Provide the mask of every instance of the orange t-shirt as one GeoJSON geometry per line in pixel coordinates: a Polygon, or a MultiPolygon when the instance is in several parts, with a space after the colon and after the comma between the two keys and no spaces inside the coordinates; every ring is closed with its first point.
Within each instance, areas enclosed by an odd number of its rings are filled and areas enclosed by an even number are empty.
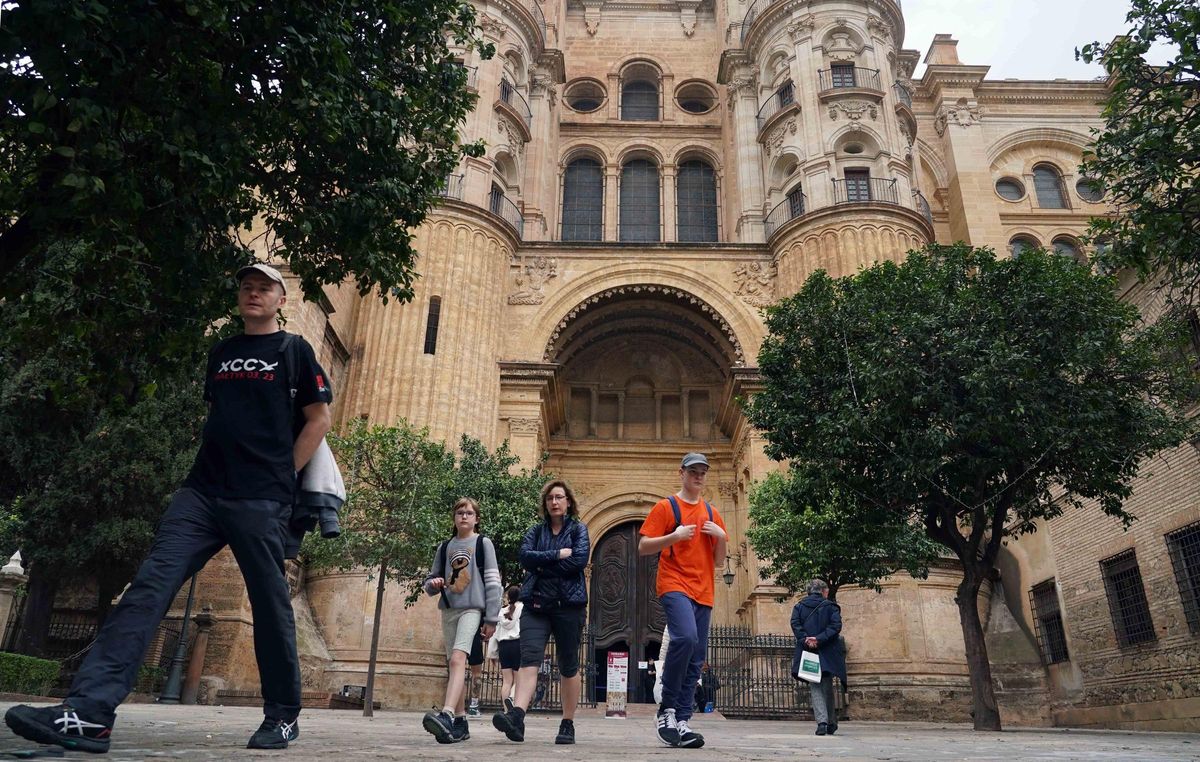
{"type": "MultiPolygon", "coordinates": [[[[697,603],[710,607],[714,606],[714,584],[715,564],[713,556],[716,540],[700,531],[709,517],[703,501],[688,503],[676,496],[680,509],[681,525],[692,524],[698,528],[691,540],[682,540],[660,551],[655,593],[660,597],[668,592],[682,592],[697,603]]],[[[676,525],[669,499],[662,499],[652,508],[640,530],[641,535],[652,538],[664,536],[675,530],[676,525]]],[[[712,520],[725,531],[723,520],[714,506],[712,520]]]]}

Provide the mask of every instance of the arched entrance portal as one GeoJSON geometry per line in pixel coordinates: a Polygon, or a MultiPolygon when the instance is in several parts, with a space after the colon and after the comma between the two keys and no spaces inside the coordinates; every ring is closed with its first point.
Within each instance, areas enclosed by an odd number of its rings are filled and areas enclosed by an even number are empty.
{"type": "Polygon", "coordinates": [[[657,556],[638,556],[637,549],[639,522],[628,522],[611,529],[597,542],[592,557],[593,572],[591,577],[589,628],[594,637],[596,663],[600,668],[597,673],[597,699],[603,701],[606,676],[604,668],[609,650],[629,653],[629,702],[652,703],[653,678],[650,672],[639,668],[642,662],[651,662],[658,658],[665,618],[655,592],[657,556]]]}

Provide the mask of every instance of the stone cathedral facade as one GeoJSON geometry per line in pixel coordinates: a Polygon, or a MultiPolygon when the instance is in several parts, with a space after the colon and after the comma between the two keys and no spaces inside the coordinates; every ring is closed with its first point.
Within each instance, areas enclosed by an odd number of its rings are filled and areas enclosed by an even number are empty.
{"type": "MultiPolygon", "coordinates": [[[[1038,245],[1081,257],[1088,217],[1106,212],[1102,191],[1077,172],[1106,91],[1105,82],[989,80],[987,66],[961,62],[950,35],[937,35],[923,52],[905,48],[905,21],[897,0],[473,0],[483,34],[498,50],[492,60],[462,57],[479,104],[464,126],[465,138],[486,140],[486,156],[464,160],[416,238],[420,275],[412,303],[386,305],[343,288],[291,309],[289,327],[310,337],[334,382],[336,419],[409,420],[452,442],[464,431],[494,447],[504,440],[530,465],[549,452],[548,468],[574,485],[592,538],[590,629],[598,651],[619,645],[640,661],[656,647],[662,623],[652,599],[652,569],[635,554],[636,527],[656,500],[676,489],[680,454],[703,450],[713,464],[709,495],[730,526],[729,586],[718,579],[714,624],[744,626],[757,633],[787,633],[791,602],[762,577],[745,537],[749,489],[774,467],[736,402],[757,387],[756,356],[765,332],[761,308],[793,292],[819,267],[838,277],[926,244],[960,240],[1006,252],[1038,245]]],[[[987,592],[987,635],[1007,722],[1196,729],[1199,721],[1200,545],[1196,448],[1167,452],[1133,497],[1140,520],[1129,533],[1094,512],[1071,512],[1005,550],[1000,583],[987,592]]],[[[854,717],[967,719],[969,696],[963,643],[953,598],[958,573],[949,563],[922,581],[895,577],[882,592],[842,591],[854,717]]],[[[325,692],[365,681],[375,587],[365,574],[298,572],[294,580],[307,688],[325,692]]],[[[387,706],[425,707],[439,697],[445,669],[433,602],[404,610],[398,590],[386,600],[376,695],[387,706]]],[[[244,592],[227,556],[202,573],[200,598],[219,618],[206,666],[212,700],[257,688],[244,592]]],[[[1127,296],[1151,304],[1155,293],[1127,283],[1127,296]]]]}

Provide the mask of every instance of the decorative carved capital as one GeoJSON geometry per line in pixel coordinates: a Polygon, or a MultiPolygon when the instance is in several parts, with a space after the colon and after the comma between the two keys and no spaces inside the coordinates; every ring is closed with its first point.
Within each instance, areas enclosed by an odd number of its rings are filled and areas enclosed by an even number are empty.
{"type": "Polygon", "coordinates": [[[939,105],[935,113],[934,122],[935,130],[939,136],[943,136],[949,124],[955,124],[963,128],[967,128],[982,121],[983,110],[976,101],[969,101],[965,98],[960,98],[955,104],[949,105],[943,103],[939,105]]]}
{"type": "Polygon", "coordinates": [[[479,22],[480,27],[484,35],[492,38],[497,41],[503,40],[508,31],[508,25],[491,15],[486,13],[481,15],[479,22]]]}
{"type": "Polygon", "coordinates": [[[787,134],[796,134],[797,130],[796,120],[792,118],[783,123],[778,125],[773,129],[764,142],[764,149],[768,158],[775,151],[781,148],[787,134]]]}
{"type": "Polygon", "coordinates": [[[867,27],[869,32],[874,36],[882,40],[890,41],[892,34],[892,27],[884,20],[870,13],[867,19],[867,27]]]}
{"type": "Polygon", "coordinates": [[[787,25],[786,31],[793,43],[797,43],[811,35],[815,27],[815,16],[811,13],[804,17],[787,25]]]}
{"type": "Polygon", "coordinates": [[[510,434],[515,435],[519,434],[528,435],[536,435],[540,432],[541,426],[541,422],[540,418],[509,418],[509,425],[510,434]]]}

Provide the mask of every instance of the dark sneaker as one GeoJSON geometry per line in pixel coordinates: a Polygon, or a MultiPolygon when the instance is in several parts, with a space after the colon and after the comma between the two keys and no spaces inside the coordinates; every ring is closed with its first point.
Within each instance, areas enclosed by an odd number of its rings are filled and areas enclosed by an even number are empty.
{"type": "Polygon", "coordinates": [[[815,735],[820,736],[827,735],[828,729],[827,723],[818,723],[817,728],[815,735]]]}
{"type": "Polygon", "coordinates": [[[425,730],[434,735],[437,741],[444,744],[454,742],[454,719],[446,711],[428,711],[423,717],[422,725],[425,730]]]}
{"type": "Polygon", "coordinates": [[[828,723],[827,730],[827,735],[833,735],[837,732],[838,725],[835,721],[831,723],[828,723]]]}
{"type": "Polygon", "coordinates": [[[494,727],[505,734],[508,739],[515,742],[523,742],[525,729],[524,721],[525,711],[515,706],[508,712],[494,714],[492,720],[494,727]]]}
{"type": "Polygon", "coordinates": [[[26,705],[18,705],[11,708],[5,713],[5,723],[18,735],[28,740],[43,744],[55,744],[71,750],[81,750],[96,753],[107,753],[110,745],[111,725],[82,718],[75,709],[64,703],[56,706],[37,708],[26,705]]]}
{"type": "Polygon", "coordinates": [[[461,742],[470,738],[469,727],[466,716],[455,716],[452,721],[452,733],[447,737],[437,736],[436,739],[439,743],[447,744],[461,742]]]}
{"type": "Polygon", "coordinates": [[[275,718],[265,717],[262,723],[249,740],[246,749],[288,749],[289,742],[297,739],[299,735],[298,718],[289,722],[275,718]]]}
{"type": "Polygon", "coordinates": [[[656,728],[658,737],[663,744],[672,747],[678,747],[680,743],[680,736],[677,723],[675,717],[675,709],[665,709],[660,706],[656,716],[656,728]]]}
{"type": "Polygon", "coordinates": [[[680,737],[679,746],[685,748],[701,748],[705,743],[703,735],[691,730],[686,720],[680,720],[677,724],[677,729],[680,737]]]}
{"type": "Polygon", "coordinates": [[[575,731],[573,721],[568,719],[563,719],[560,723],[558,733],[555,739],[555,743],[559,745],[567,745],[575,743],[575,731]]]}

